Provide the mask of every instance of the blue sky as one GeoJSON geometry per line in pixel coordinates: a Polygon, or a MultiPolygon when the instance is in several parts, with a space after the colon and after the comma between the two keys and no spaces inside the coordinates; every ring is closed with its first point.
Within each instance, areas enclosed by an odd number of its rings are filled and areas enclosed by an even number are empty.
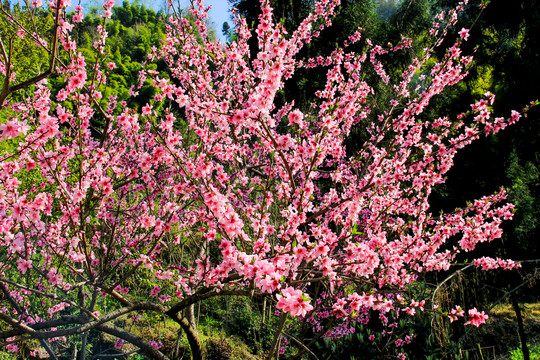
{"type": "MultiPolygon", "coordinates": [[[[207,6],[212,6],[209,12],[210,19],[214,26],[217,35],[222,42],[225,42],[226,40],[221,31],[223,23],[227,21],[232,28],[233,26],[233,22],[230,16],[231,14],[229,10],[230,6],[226,0],[204,0],[204,4],[207,6]]],[[[161,9],[166,0],[138,0],[148,7],[151,7],[157,10],[161,9]]],[[[172,0],[176,3],[180,3],[180,8],[185,8],[190,5],[190,0],[172,0]]],[[[121,6],[122,0],[115,0],[116,6],[121,6]]],[[[127,0],[133,2],[136,0],[127,0]]],[[[97,0],[89,0],[93,2],[97,0]]]]}
{"type": "MultiPolygon", "coordinates": [[[[222,42],[225,42],[226,40],[221,31],[223,22],[227,21],[232,28],[234,23],[230,17],[231,13],[229,11],[230,6],[226,0],[204,0],[204,5],[211,5],[212,7],[209,13],[210,20],[214,25],[217,35],[222,42]]],[[[143,4],[147,7],[155,9],[156,11],[162,9],[166,0],[129,0],[127,1],[143,4]]],[[[80,0],[83,6],[83,7],[94,6],[98,7],[102,5],[103,0],[80,0]]],[[[189,0],[180,0],[179,2],[181,7],[184,8],[189,5],[189,0]]],[[[79,2],[79,0],[71,0],[72,4],[71,11],[79,2]]],[[[115,0],[115,6],[122,6],[123,0],[115,0]]],[[[175,0],[177,4],[178,0],[175,0]]]]}
{"type": "Polygon", "coordinates": [[[230,6],[226,0],[205,0],[205,5],[211,5],[212,7],[209,13],[210,18],[214,25],[217,34],[221,41],[225,42],[225,38],[223,36],[221,32],[223,22],[227,21],[232,28],[233,24],[231,19],[229,10],[230,6]]]}
{"type": "MultiPolygon", "coordinates": [[[[212,6],[209,15],[211,21],[216,31],[216,34],[221,41],[225,43],[226,40],[221,31],[223,23],[227,21],[232,28],[234,25],[231,18],[231,14],[229,10],[230,6],[226,0],[204,0],[204,4],[212,6]]],[[[103,0],[71,0],[72,6],[68,8],[68,12],[73,11],[76,5],[81,4],[85,8],[92,6],[100,8],[103,4],[103,0]]],[[[162,9],[166,0],[127,0],[132,3],[135,2],[140,4],[144,4],[147,8],[152,8],[157,11],[162,9]]],[[[189,6],[189,0],[180,0],[180,6],[183,8],[189,6]]],[[[115,6],[122,6],[123,0],[115,0],[115,6]]],[[[23,0],[15,0],[11,3],[23,3],[23,0]]]]}

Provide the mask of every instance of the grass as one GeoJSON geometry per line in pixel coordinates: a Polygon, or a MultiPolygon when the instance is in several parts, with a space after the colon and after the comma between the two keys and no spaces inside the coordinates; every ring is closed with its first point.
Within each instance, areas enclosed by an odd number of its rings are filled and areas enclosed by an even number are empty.
{"type": "MultiPolygon", "coordinates": [[[[492,314],[505,318],[511,321],[513,321],[516,317],[514,310],[511,304],[500,304],[493,308],[491,311],[492,314]]],[[[520,304],[522,311],[522,316],[525,318],[532,318],[540,320],[540,303],[524,303],[520,304]]]]}
{"type": "MultiPolygon", "coordinates": [[[[523,303],[520,304],[523,320],[525,324],[525,329],[527,333],[528,341],[530,341],[527,346],[529,350],[531,360],[540,360],[540,337],[538,331],[539,330],[538,325],[540,321],[540,303],[523,303]]],[[[491,310],[491,315],[505,321],[516,323],[516,315],[512,305],[510,304],[499,304],[491,310]]],[[[501,360],[523,360],[523,354],[520,346],[509,351],[507,355],[500,357],[501,360]]]]}
{"type": "MultiPolygon", "coordinates": [[[[527,346],[528,350],[529,348],[530,359],[533,360],[539,360],[540,358],[540,344],[533,345],[529,344],[527,346]]],[[[523,355],[521,347],[518,348],[510,351],[510,356],[509,360],[521,360],[523,359],[523,355]]]]}

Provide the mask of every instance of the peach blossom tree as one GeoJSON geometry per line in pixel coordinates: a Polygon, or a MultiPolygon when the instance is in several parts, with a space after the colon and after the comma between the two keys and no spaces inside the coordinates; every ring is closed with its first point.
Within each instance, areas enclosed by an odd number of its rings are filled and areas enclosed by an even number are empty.
{"type": "MultiPolygon", "coordinates": [[[[3,81],[0,138],[12,146],[0,156],[0,267],[1,313],[0,341],[10,352],[21,352],[26,341],[35,352],[39,345],[54,359],[63,347],[84,360],[92,331],[116,338],[119,352],[127,343],[154,359],[170,359],[178,355],[161,350],[158,343],[134,334],[126,323],[145,312],[173,318],[187,335],[194,359],[205,356],[193,319],[193,305],[211,297],[242,296],[268,299],[280,315],[267,356],[275,357],[286,321],[309,323],[315,334],[312,341],[289,341],[302,355],[322,336],[330,334],[340,324],[365,314],[394,312],[412,315],[417,311],[437,311],[437,304],[410,296],[407,290],[423,272],[449,271],[459,254],[501,237],[503,220],[512,218],[513,205],[504,202],[505,190],[486,196],[450,213],[432,214],[428,200],[434,186],[443,183],[457,151],[484,134],[492,134],[517,121],[521,115],[514,111],[508,118],[494,117],[489,110],[495,97],[489,93],[458,118],[423,116],[432,98],[464,78],[472,58],[461,53],[460,46],[469,33],[463,28],[442,58],[430,61],[467,3],[438,15],[431,31],[433,45],[425,49],[396,80],[387,74],[381,58],[410,47],[410,39],[382,47],[362,38],[360,29],[330,54],[311,59],[300,58],[299,51],[330,24],[340,0],[316,0],[312,12],[293,33],[287,33],[264,0],[256,33],[259,51],[253,60],[247,42],[252,33],[242,18],[237,19],[235,40],[227,44],[209,40],[204,4],[194,0],[186,18],[171,3],[172,15],[166,17],[166,41],[148,55],[148,64],[162,60],[167,66],[168,77],[146,67],[131,91],[133,98],[146,82],[157,90],[152,100],[140,108],[132,107],[130,101],[104,96],[110,70],[116,66],[108,54],[106,25],[114,0],[106,0],[95,46],[98,59],[86,59],[78,49],[71,30],[85,16],[79,6],[73,15],[63,15],[67,0],[51,0],[47,7],[57,15],[51,39],[44,39],[14,18],[12,22],[21,36],[31,37],[51,55],[50,70],[22,84],[17,82],[7,45],[2,42],[0,77],[3,81]],[[326,69],[326,82],[308,108],[297,108],[294,102],[276,106],[276,96],[300,67],[326,69]],[[387,104],[374,104],[375,84],[368,84],[364,73],[373,72],[394,98],[387,104]],[[344,145],[354,126],[364,128],[368,135],[360,150],[352,154],[344,145]],[[46,81],[51,72],[64,81],[61,89],[53,89],[46,81]],[[364,42],[364,52],[351,51],[351,46],[364,42]],[[12,96],[24,87],[26,96],[12,96]]],[[[446,314],[452,321],[464,316],[466,324],[479,326],[487,318],[482,311],[457,308],[446,314]]],[[[473,264],[486,270],[520,266],[510,260],[480,258],[473,264]]]]}

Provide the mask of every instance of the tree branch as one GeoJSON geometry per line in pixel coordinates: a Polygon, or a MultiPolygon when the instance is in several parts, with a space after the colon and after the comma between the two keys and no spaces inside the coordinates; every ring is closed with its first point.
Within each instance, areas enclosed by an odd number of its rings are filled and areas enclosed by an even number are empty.
{"type": "Polygon", "coordinates": [[[0,332],[0,338],[24,334],[27,334],[36,339],[43,339],[64,336],[69,336],[82,333],[95,328],[103,324],[111,321],[121,316],[134,311],[143,310],[155,311],[162,314],[166,311],[164,306],[147,302],[138,302],[129,307],[121,308],[111,312],[96,320],[90,320],[91,318],[83,316],[65,316],[60,319],[53,321],[31,325],[27,325],[10,317],[4,313],[0,313],[0,319],[17,329],[0,332]],[[51,331],[37,331],[36,325],[42,324],[42,328],[46,328],[55,327],[61,325],[70,325],[79,324],[80,326],[51,331]]]}
{"type": "Polygon", "coordinates": [[[250,291],[242,290],[226,290],[218,292],[210,292],[210,289],[205,288],[201,290],[197,293],[192,295],[171,307],[170,309],[165,312],[165,314],[175,320],[177,314],[181,311],[185,309],[189,306],[198,302],[212,297],[221,296],[239,295],[244,296],[261,296],[261,294],[254,294],[250,291]]]}
{"type": "Polygon", "coordinates": [[[35,84],[51,75],[54,69],[58,42],[58,34],[60,15],[60,0],[57,0],[56,6],[55,21],[53,31],[53,40],[51,45],[49,66],[48,70],[23,82],[13,86],[9,86],[11,67],[11,43],[10,41],[9,57],[9,61],[7,65],[6,77],[0,96],[0,110],[4,105],[5,99],[12,93],[35,84]]]}
{"type": "Polygon", "coordinates": [[[171,360],[157,349],[149,344],[138,337],[134,335],[105,324],[101,324],[97,326],[96,325],[96,329],[114,336],[118,338],[122,339],[138,347],[152,359],[159,360],[171,360]]]}

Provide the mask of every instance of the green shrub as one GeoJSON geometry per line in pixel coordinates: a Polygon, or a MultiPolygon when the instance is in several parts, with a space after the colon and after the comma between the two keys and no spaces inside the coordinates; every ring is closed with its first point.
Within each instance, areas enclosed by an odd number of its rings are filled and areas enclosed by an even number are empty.
{"type": "MultiPolygon", "coordinates": [[[[528,350],[529,348],[530,358],[532,360],[539,360],[540,358],[540,344],[537,344],[533,345],[527,344],[528,350]]],[[[522,360],[523,358],[523,354],[521,346],[511,351],[510,352],[510,359],[513,360],[522,360]]]]}

